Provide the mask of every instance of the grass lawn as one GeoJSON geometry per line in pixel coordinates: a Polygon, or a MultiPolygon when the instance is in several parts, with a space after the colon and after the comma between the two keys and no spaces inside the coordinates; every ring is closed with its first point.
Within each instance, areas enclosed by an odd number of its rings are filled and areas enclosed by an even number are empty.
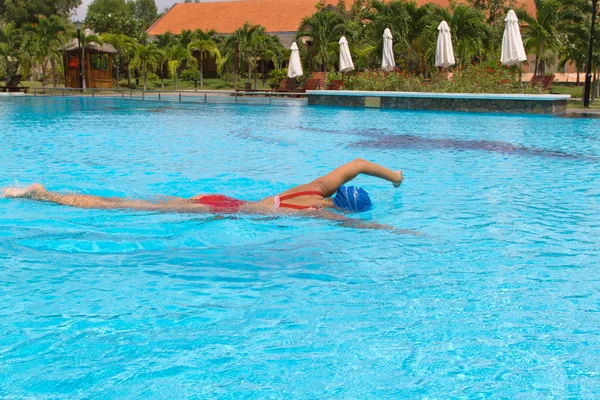
{"type": "Polygon", "coordinates": [[[553,83],[549,91],[554,94],[570,94],[574,98],[578,98],[578,99],[583,97],[583,91],[584,87],[582,83],[579,87],[574,83],[553,83]]]}
{"type": "MultiPolygon", "coordinates": [[[[223,80],[219,78],[208,78],[204,80],[204,86],[200,88],[200,83],[198,82],[197,90],[233,90],[233,82],[223,80]]],[[[195,88],[194,82],[178,80],[177,83],[177,90],[194,90],[195,88]]],[[[163,90],[161,80],[147,81],[147,90],[163,90]]],[[[164,79],[164,90],[175,90],[175,81],[172,79],[164,79]]],[[[258,80],[257,90],[266,89],[270,89],[269,83],[267,80],[267,85],[263,86],[261,80],[258,80]]],[[[244,85],[247,81],[247,79],[240,79],[238,82],[238,88],[243,89],[244,85]]],[[[143,89],[143,81],[141,78],[138,89],[143,89]]],[[[120,85],[127,85],[127,80],[120,80],[120,85]]],[[[254,90],[254,81],[252,81],[252,87],[254,90]]],[[[133,79],[131,83],[135,83],[133,79]]]]}

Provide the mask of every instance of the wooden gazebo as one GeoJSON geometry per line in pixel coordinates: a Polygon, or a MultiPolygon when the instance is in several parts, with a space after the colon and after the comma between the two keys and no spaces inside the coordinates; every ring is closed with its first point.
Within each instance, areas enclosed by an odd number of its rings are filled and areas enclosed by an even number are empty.
{"type": "MultiPolygon", "coordinates": [[[[100,44],[93,42],[86,44],[85,53],[84,70],[85,84],[86,88],[112,88],[113,84],[112,79],[112,74],[113,56],[118,53],[117,49],[109,44],[100,44]]],[[[80,88],[80,64],[79,43],[77,37],[60,49],[63,51],[63,59],[65,75],[65,86],[72,88],[80,88]]],[[[87,36],[92,32],[87,28],[83,34],[87,36]]]]}

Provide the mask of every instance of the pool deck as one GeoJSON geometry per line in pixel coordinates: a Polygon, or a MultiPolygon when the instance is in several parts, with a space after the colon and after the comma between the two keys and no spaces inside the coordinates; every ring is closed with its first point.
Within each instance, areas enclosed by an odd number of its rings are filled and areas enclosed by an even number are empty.
{"type": "Polygon", "coordinates": [[[450,93],[406,92],[327,91],[318,90],[320,91],[307,91],[309,105],[322,105],[369,108],[380,108],[414,110],[453,111],[492,113],[533,114],[567,115],[567,102],[571,95],[543,95],[507,94],[450,93]]]}
{"type": "Polygon", "coordinates": [[[569,108],[566,113],[565,117],[570,118],[589,118],[600,119],[600,109],[573,108],[569,108]]]}

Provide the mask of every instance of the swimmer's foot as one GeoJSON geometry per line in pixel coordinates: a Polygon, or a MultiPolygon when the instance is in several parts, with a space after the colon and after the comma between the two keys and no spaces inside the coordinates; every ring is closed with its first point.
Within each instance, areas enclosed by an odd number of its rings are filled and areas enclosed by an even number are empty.
{"type": "Polygon", "coordinates": [[[4,188],[2,191],[2,197],[9,198],[33,198],[47,192],[47,190],[40,184],[33,184],[25,188],[4,188]]]}

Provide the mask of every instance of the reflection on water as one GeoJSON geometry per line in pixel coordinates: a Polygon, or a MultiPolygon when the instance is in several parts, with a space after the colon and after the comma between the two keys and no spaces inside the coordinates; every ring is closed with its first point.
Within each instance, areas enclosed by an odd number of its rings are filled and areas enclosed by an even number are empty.
{"type": "Polygon", "coordinates": [[[410,135],[388,135],[365,133],[365,136],[372,136],[369,140],[360,141],[351,145],[355,147],[385,149],[393,149],[444,150],[467,151],[481,151],[515,155],[553,158],[578,159],[592,161],[598,161],[599,159],[595,157],[578,154],[547,150],[515,145],[505,142],[481,140],[463,140],[447,138],[427,138],[410,135]]]}

